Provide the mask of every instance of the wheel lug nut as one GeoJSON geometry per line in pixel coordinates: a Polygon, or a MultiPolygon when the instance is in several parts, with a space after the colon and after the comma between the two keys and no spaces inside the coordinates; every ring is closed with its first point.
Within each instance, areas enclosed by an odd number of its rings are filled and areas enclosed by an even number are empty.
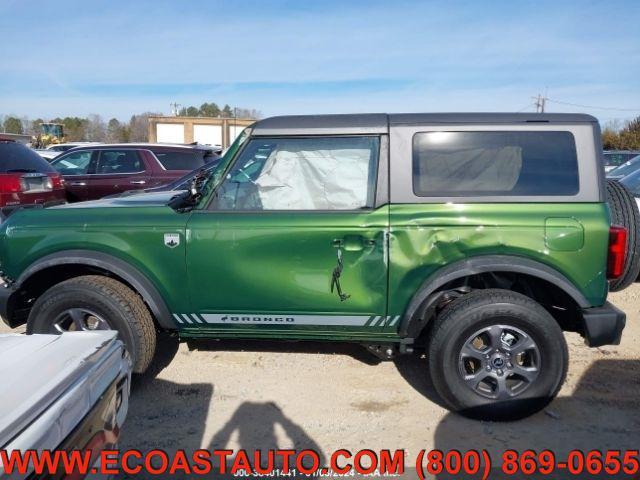
{"type": "Polygon", "coordinates": [[[513,368],[513,365],[510,363],[508,363],[507,366],[510,370],[511,369],[513,368]]]}
{"type": "Polygon", "coordinates": [[[497,374],[500,376],[504,375],[503,374],[503,370],[499,369],[498,371],[497,369],[497,374]]]}
{"type": "Polygon", "coordinates": [[[491,371],[491,366],[489,365],[487,365],[486,368],[487,371],[491,371]]]}

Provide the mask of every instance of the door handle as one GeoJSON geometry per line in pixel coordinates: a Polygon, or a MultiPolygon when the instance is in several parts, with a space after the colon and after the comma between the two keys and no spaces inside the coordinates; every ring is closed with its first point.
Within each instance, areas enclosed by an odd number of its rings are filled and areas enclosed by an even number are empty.
{"type": "Polygon", "coordinates": [[[348,235],[343,238],[339,239],[335,239],[331,242],[334,247],[343,249],[346,251],[360,251],[367,247],[373,247],[376,243],[375,239],[366,238],[360,235],[348,235]]]}
{"type": "Polygon", "coordinates": [[[72,186],[85,186],[88,184],[85,182],[78,181],[76,182],[70,182],[69,185],[72,186]]]}
{"type": "Polygon", "coordinates": [[[146,184],[146,181],[144,180],[138,180],[140,181],[132,180],[134,181],[130,181],[130,184],[138,185],[142,185],[146,184]]]}

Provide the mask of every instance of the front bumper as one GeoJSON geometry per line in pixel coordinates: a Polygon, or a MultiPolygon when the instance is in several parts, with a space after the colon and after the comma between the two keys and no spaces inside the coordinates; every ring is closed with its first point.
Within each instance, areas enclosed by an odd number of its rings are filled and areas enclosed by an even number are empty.
{"type": "Polygon", "coordinates": [[[588,346],[595,347],[606,345],[618,345],[621,340],[622,332],[625,326],[626,320],[626,314],[609,302],[606,302],[603,306],[585,309],[582,310],[584,337],[588,346]]]}
{"type": "Polygon", "coordinates": [[[0,281],[0,316],[4,322],[6,324],[13,329],[15,326],[11,320],[9,310],[10,298],[14,291],[12,288],[0,281]]]}

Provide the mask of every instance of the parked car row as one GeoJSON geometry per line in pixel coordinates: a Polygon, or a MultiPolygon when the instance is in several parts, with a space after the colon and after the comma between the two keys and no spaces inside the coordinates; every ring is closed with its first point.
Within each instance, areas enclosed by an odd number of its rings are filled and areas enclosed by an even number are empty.
{"type": "Polygon", "coordinates": [[[100,145],[74,148],[57,157],[51,162],[51,166],[66,179],[67,200],[71,202],[96,199],[131,190],[151,188],[166,184],[219,158],[211,148],[199,146],[188,146],[149,144],[105,144],[100,145]]]}
{"type": "Polygon", "coordinates": [[[12,211],[21,206],[46,206],[64,203],[66,198],[65,187],[65,182],[61,174],[54,169],[51,165],[32,150],[20,143],[0,136],[0,221],[7,217],[12,211]]]}
{"type": "Polygon", "coordinates": [[[636,156],[640,155],[640,151],[622,150],[610,150],[604,152],[604,160],[605,172],[609,173],[609,172],[618,167],[624,164],[636,156]]]}
{"type": "MultiPolygon", "coordinates": [[[[46,149],[32,150],[12,140],[0,138],[0,221],[17,208],[23,206],[47,206],[67,201],[72,202],[134,194],[143,192],[180,191],[186,190],[198,171],[204,168],[208,172],[219,166],[220,150],[212,146],[138,143],[124,144],[104,144],[96,142],[78,142],[49,145],[46,149]]],[[[635,187],[640,181],[640,151],[604,151],[604,160],[607,177],[635,187]],[[631,177],[626,181],[622,181],[627,176],[631,177]]],[[[634,193],[640,203],[640,188],[629,187],[634,193]]]]}
{"type": "Polygon", "coordinates": [[[607,178],[618,181],[626,187],[635,198],[636,202],[640,208],[640,152],[636,152],[635,156],[629,158],[623,163],[614,168],[607,173],[607,178]]]}
{"type": "Polygon", "coordinates": [[[219,150],[199,145],[133,144],[66,144],[54,145],[67,151],[47,150],[58,155],[49,162],[43,158],[42,151],[33,150],[18,142],[0,136],[0,222],[17,209],[27,207],[44,207],[62,203],[97,199],[107,196],[129,195],[142,191],[184,191],[197,172],[203,168],[209,172],[219,164],[219,150]]]}

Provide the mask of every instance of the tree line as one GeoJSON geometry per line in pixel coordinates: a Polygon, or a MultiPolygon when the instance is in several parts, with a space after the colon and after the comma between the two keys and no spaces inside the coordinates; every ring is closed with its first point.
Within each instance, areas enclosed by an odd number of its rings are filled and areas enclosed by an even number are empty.
{"type": "MultiPolygon", "coordinates": [[[[119,142],[137,142],[148,141],[148,117],[161,114],[150,112],[145,112],[140,114],[132,115],[127,123],[114,118],[106,121],[99,115],[91,114],[86,117],[69,116],[49,119],[46,123],[57,123],[63,125],[65,141],[89,141],[118,143],[119,142]]],[[[30,119],[26,117],[8,116],[0,117],[0,123],[5,133],[24,134],[36,137],[42,133],[41,124],[46,122],[42,118],[30,119]]]]}
{"type": "Polygon", "coordinates": [[[640,150],[640,115],[634,119],[627,122],[622,126],[617,122],[613,122],[607,125],[603,130],[602,135],[603,145],[605,150],[640,150]]]}
{"type": "MultiPolygon", "coordinates": [[[[136,142],[148,142],[148,117],[153,116],[162,116],[162,113],[150,112],[144,112],[139,114],[132,115],[128,121],[121,121],[116,118],[112,118],[106,121],[99,115],[91,114],[86,117],[68,116],[63,118],[58,117],[49,120],[45,123],[57,123],[63,125],[64,141],[89,141],[113,143],[136,142]]],[[[243,108],[232,108],[227,104],[221,109],[214,103],[204,103],[198,108],[192,106],[180,109],[178,116],[218,117],[259,118],[261,112],[243,108]]],[[[41,124],[46,122],[40,118],[32,119],[10,115],[4,116],[0,114],[0,131],[5,133],[24,134],[36,137],[42,133],[41,124]]]]}
{"type": "Polygon", "coordinates": [[[257,110],[237,107],[232,108],[227,103],[221,108],[214,102],[209,103],[205,102],[199,107],[192,106],[179,108],[177,116],[204,117],[240,118],[247,119],[257,119],[261,117],[261,112],[257,110]]]}
{"type": "MultiPolygon", "coordinates": [[[[127,123],[114,118],[105,122],[100,115],[92,114],[86,117],[58,117],[50,120],[51,123],[59,123],[63,125],[65,141],[97,141],[114,143],[123,142],[142,142],[148,140],[148,117],[163,115],[155,112],[146,112],[132,115],[127,123]]],[[[611,122],[604,127],[602,133],[603,146],[605,150],[640,150],[640,116],[622,125],[618,122],[611,122]]],[[[204,103],[199,107],[192,106],[180,108],[177,116],[244,118],[251,118],[256,119],[262,117],[259,111],[242,108],[231,108],[228,104],[221,108],[213,103],[204,103]]],[[[44,122],[41,118],[31,120],[27,117],[5,116],[0,115],[0,124],[3,132],[36,136],[41,133],[40,124],[44,122]]]]}

